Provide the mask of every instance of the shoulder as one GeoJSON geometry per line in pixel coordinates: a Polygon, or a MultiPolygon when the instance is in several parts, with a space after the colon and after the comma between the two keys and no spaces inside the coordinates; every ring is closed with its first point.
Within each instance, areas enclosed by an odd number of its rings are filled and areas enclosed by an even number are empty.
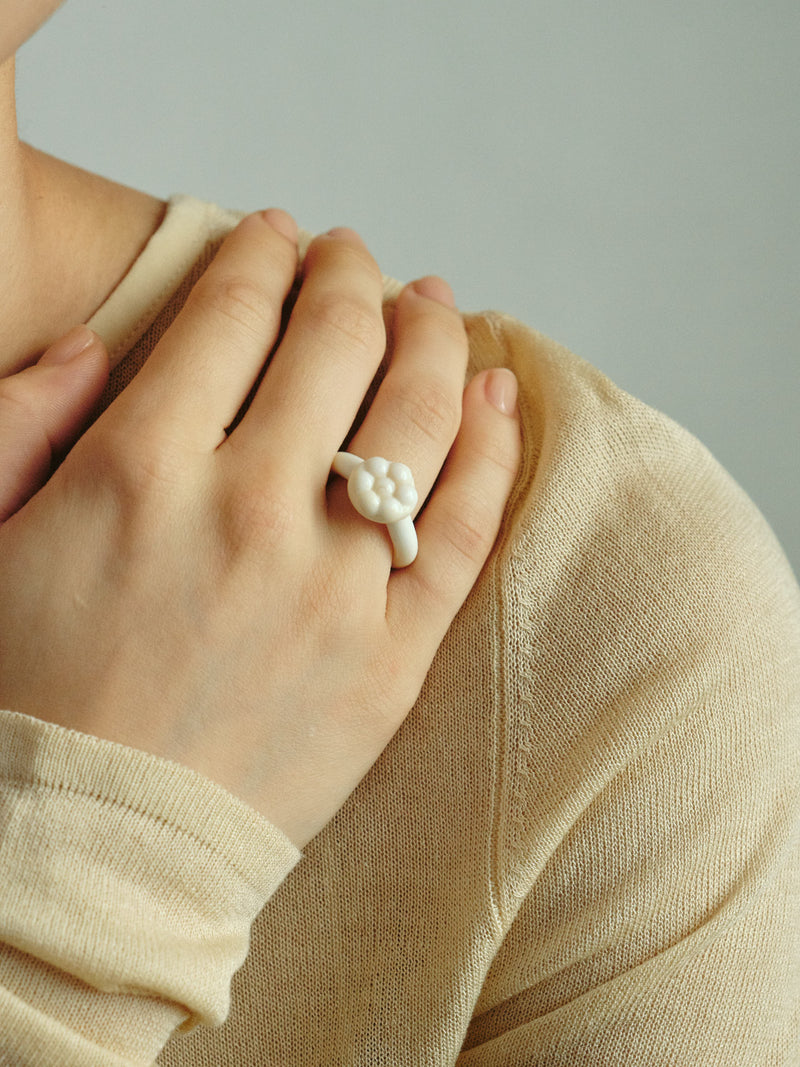
{"type": "Polygon", "coordinates": [[[797,720],[800,694],[800,590],[779,543],[755,504],[694,434],[616,386],[597,369],[549,339],[502,315],[487,314],[468,318],[475,369],[501,361],[518,373],[525,445],[524,465],[496,555],[483,581],[493,583],[503,635],[503,712],[505,717],[501,804],[508,816],[503,850],[513,868],[519,863],[531,872],[545,841],[557,842],[615,781],[630,783],[627,803],[660,809],[669,795],[678,819],[688,817],[687,796],[737,795],[729,811],[750,811],[756,797],[796,796],[797,720]]]}
{"type": "Polygon", "coordinates": [[[611,584],[622,573],[639,577],[637,593],[651,603],[666,600],[673,604],[702,594],[741,608],[743,588],[754,582],[761,587],[761,600],[771,593],[785,615],[797,616],[800,594],[790,566],[770,526],[752,500],[696,436],[664,414],[624,391],[594,366],[543,335],[504,315],[486,313],[467,317],[475,370],[498,363],[511,367],[518,376],[526,455],[508,528],[515,558],[530,554],[539,574],[550,572],[552,582],[578,572],[592,575],[598,592],[612,593],[611,584]]]}

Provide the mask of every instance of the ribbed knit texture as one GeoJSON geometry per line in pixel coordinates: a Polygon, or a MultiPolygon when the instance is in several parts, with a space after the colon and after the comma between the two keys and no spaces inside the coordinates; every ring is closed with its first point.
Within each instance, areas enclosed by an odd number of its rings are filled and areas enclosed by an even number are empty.
{"type": "MultiPolygon", "coordinates": [[[[299,861],[278,831],[211,782],[146,754],[8,714],[0,716],[0,938],[9,944],[0,962],[0,1064],[147,1064],[181,1021],[219,1022],[251,922],[249,955],[234,977],[226,1022],[175,1034],[157,1058],[162,1067],[794,1067],[800,1063],[800,589],[772,533],[753,503],[691,434],[611,384],[595,367],[501,314],[468,315],[472,373],[492,365],[509,365],[519,377],[525,459],[496,550],[444,641],[413,711],[367,777],[299,861]]],[[[108,400],[137,372],[237,216],[181,196],[134,268],[93,322],[116,354],[108,400]]]]}

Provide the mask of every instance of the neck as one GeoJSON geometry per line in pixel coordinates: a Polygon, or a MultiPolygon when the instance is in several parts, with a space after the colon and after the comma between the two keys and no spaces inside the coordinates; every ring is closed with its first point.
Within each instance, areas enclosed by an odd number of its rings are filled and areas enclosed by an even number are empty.
{"type": "Polygon", "coordinates": [[[0,378],[35,362],[44,349],[72,326],[89,319],[125,275],[162,219],[165,204],[154,198],[62,162],[18,141],[14,89],[13,59],[0,67],[0,378]]]}

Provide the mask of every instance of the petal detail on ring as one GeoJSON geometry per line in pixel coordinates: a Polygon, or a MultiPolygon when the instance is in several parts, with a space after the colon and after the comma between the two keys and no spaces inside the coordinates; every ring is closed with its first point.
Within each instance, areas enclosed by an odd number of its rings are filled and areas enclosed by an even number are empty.
{"type": "Polygon", "coordinates": [[[390,465],[388,461],[381,457],[372,457],[364,462],[364,468],[371,474],[377,477],[386,475],[390,465]]]}

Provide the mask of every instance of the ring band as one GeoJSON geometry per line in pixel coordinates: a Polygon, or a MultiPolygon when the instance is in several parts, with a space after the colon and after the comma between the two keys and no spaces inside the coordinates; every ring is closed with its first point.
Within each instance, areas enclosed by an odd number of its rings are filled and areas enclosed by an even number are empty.
{"type": "Polygon", "coordinates": [[[410,469],[405,464],[388,461],[380,457],[373,457],[365,461],[351,453],[339,451],[334,458],[332,468],[334,472],[347,479],[348,496],[357,512],[371,521],[386,524],[393,546],[393,568],[402,568],[413,562],[418,552],[418,541],[411,514],[418,503],[418,495],[410,469]]]}

